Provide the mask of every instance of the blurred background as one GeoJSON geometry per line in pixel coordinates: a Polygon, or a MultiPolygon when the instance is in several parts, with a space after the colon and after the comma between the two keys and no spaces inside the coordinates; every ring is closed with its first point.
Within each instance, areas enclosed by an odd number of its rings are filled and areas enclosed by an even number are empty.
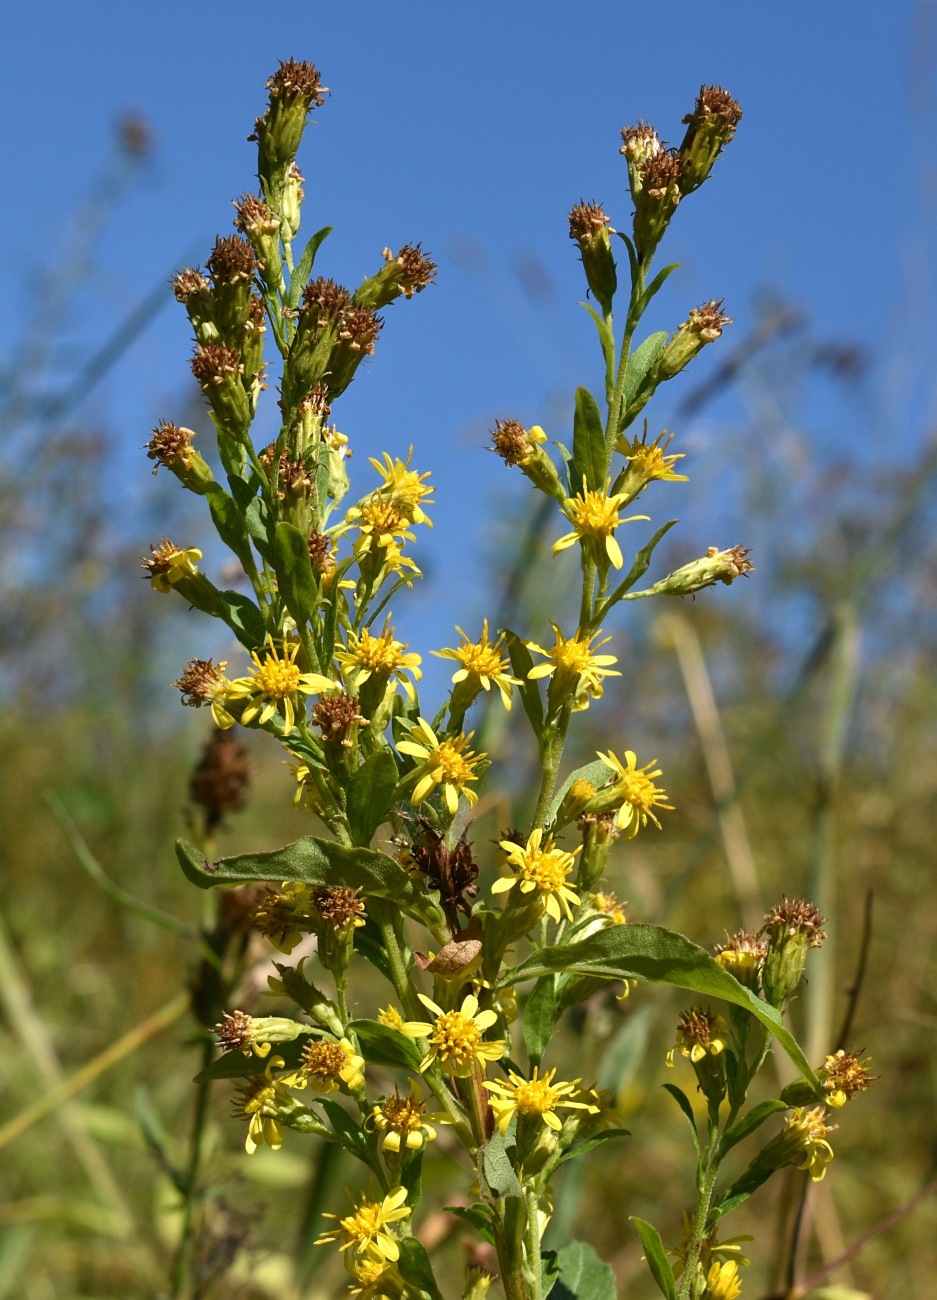
{"type": "MultiPolygon", "coordinates": [[[[393,609],[400,636],[423,655],[428,699],[440,698],[448,675],[428,654],[487,617],[541,640],[574,565],[549,559],[560,525],[484,447],[496,416],[569,435],[575,385],[600,386],[600,367],[565,213],[580,198],[601,200],[619,229],[631,218],[618,128],[643,116],[673,141],[702,81],[725,85],[746,114],[712,181],[675,215],[665,259],[683,264],[655,301],[647,326],[672,329],[702,300],[721,297],[735,324],[649,410],[653,434],[668,426],[690,483],[650,488],[635,546],[668,517],[682,519],[656,555],[652,578],[714,546],[750,545],[756,573],[690,602],[626,605],[609,628],[624,675],[578,724],[568,759],[587,762],[599,744],[659,758],[676,813],[613,854],[610,881],[633,920],[669,924],[708,946],[785,894],[816,897],[831,933],[792,1017],[818,1059],[843,1030],[872,1056],[878,1083],[838,1117],[837,1158],[790,1249],[800,1181],[779,1178],[736,1218],[755,1237],[745,1295],[770,1295],[830,1261],[937,1173],[937,894],[933,850],[937,813],[937,444],[934,349],[937,182],[937,3],[689,4],[477,2],[460,10],[425,3],[144,5],[37,3],[6,14],[1,93],[10,185],[2,212],[8,301],[0,341],[0,1297],[81,1300],[160,1296],[180,1225],[174,1175],[184,1157],[200,1050],[181,998],[196,968],[200,900],[178,873],[170,843],[192,820],[192,772],[210,732],[206,715],[182,710],[169,684],[190,656],[238,658],[203,618],[141,583],[138,556],[163,535],[204,548],[209,571],[222,565],[200,511],[139,450],[159,417],[208,433],[199,393],[188,372],[189,329],[167,283],[174,269],[203,261],[253,176],[249,132],[278,58],[311,58],[332,91],[303,144],[306,230],[335,225],[319,259],[324,274],[353,283],[377,267],[383,246],[421,240],[440,265],[437,286],[388,310],[379,348],[333,416],[352,442],[354,490],[371,487],[368,455],[406,453],[436,482],[435,529],[418,544],[425,579],[393,609]],[[87,1085],[43,1113],[42,1098],[87,1066],[87,1085]]],[[[652,1218],[671,1243],[692,1193],[685,1126],[660,1086],[680,999],[642,986],[625,1002],[602,996],[564,1023],[556,1059],[616,1090],[634,1137],[557,1183],[551,1244],[584,1235],[614,1267],[622,1296],[652,1296],[628,1214],[652,1218]]],[[[210,1095],[198,1296],[301,1298],[343,1288],[337,1260],[311,1248],[322,1214],[360,1175],[290,1133],[281,1152],[246,1158],[223,1083],[210,1095]]],[[[925,1296],[937,1267],[937,1198],[931,1197],[828,1281],[841,1295],[925,1296]]],[[[317,827],[290,804],[290,780],[266,736],[248,736],[249,781],[220,830],[220,852],[275,847],[317,827]]],[[[532,757],[518,719],[493,712],[474,719],[497,763],[472,833],[483,858],[500,829],[523,818],[532,757]]],[[[454,1155],[440,1140],[418,1228],[454,1288],[465,1250],[459,1223],[437,1210],[451,1199],[454,1155]]],[[[365,1010],[386,994],[363,976],[355,992],[365,1010]]],[[[259,424],[275,420],[272,391],[259,424]]]]}

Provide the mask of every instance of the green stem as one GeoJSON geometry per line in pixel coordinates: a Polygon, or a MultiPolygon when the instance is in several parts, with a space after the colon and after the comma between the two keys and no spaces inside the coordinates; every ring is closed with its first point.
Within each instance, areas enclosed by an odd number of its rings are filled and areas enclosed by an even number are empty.
{"type": "Polygon", "coordinates": [[[610,403],[606,431],[606,461],[609,466],[617,442],[628,362],[632,340],[641,314],[637,308],[644,291],[647,271],[650,265],[650,258],[646,264],[639,259],[637,273],[633,281],[625,330],[620,353],[618,369],[613,397],[610,403]]]}
{"type": "Polygon", "coordinates": [[[715,1143],[711,1140],[706,1155],[706,1165],[703,1183],[698,1202],[697,1212],[684,1272],[680,1284],[677,1300],[688,1300],[692,1283],[695,1275],[710,1208],[718,1167],[714,1158],[715,1143]]]}
{"type": "Polygon", "coordinates": [[[589,625],[592,616],[594,587],[596,568],[595,560],[591,553],[591,547],[588,542],[583,542],[582,566],[583,580],[579,623],[580,629],[586,629],[589,625]]]}
{"type": "Polygon", "coordinates": [[[500,1221],[494,1235],[501,1282],[506,1300],[529,1300],[528,1290],[523,1276],[522,1259],[522,1241],[520,1212],[522,1205],[518,1198],[508,1198],[497,1203],[500,1221]]]}
{"type": "Polygon", "coordinates": [[[527,1224],[526,1229],[527,1267],[526,1271],[530,1300],[541,1300],[542,1292],[539,1219],[538,1214],[538,1195],[535,1187],[529,1186],[526,1191],[527,1224]]]}
{"type": "MultiPolygon", "coordinates": [[[[204,1131],[212,1080],[206,1079],[197,1088],[190,1143],[190,1152],[187,1170],[182,1232],[172,1272],[171,1285],[171,1297],[176,1300],[188,1294],[188,1283],[195,1230],[195,1214],[197,1202],[197,1183],[200,1170],[204,1131]]],[[[209,1039],[203,1046],[203,1069],[211,1064],[214,1052],[214,1043],[209,1039]]]]}

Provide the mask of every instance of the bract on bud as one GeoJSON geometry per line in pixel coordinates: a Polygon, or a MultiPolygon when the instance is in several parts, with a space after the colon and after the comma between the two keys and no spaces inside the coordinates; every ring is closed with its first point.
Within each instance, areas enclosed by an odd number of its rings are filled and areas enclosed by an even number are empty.
{"type": "Polygon", "coordinates": [[[301,224],[301,208],[305,193],[303,186],[304,179],[296,163],[292,162],[287,172],[280,203],[280,209],[282,217],[282,234],[285,242],[291,242],[295,237],[301,224]]]}
{"type": "Polygon", "coordinates": [[[258,174],[274,209],[278,210],[287,179],[287,173],[300,145],[308,116],[313,108],[321,106],[328,91],[321,83],[321,76],[313,64],[292,59],[281,62],[277,72],[265,83],[269,94],[268,108],[263,117],[257,119],[252,138],[258,141],[258,174]]]}
{"type": "Polygon", "coordinates": [[[687,115],[683,120],[688,129],[678,152],[683,164],[680,177],[680,188],[684,195],[691,193],[705,181],[724,146],[732,139],[743,114],[739,105],[730,94],[720,87],[703,85],[700,90],[693,113],[687,115]]]}
{"type": "Polygon", "coordinates": [[[704,347],[720,337],[725,326],[732,323],[732,318],[722,313],[722,300],[710,300],[689,313],[688,319],[681,324],[677,332],[663,348],[652,369],[650,381],[645,388],[649,398],[656,387],[681,372],[704,347]]]}
{"type": "Polygon", "coordinates": [[[584,815],[579,818],[578,824],[583,836],[583,846],[579,867],[578,884],[587,890],[604,875],[611,847],[619,837],[619,831],[617,825],[617,811],[584,815]]]}
{"type": "Polygon", "coordinates": [[[783,897],[781,902],[766,915],[765,924],[759,933],[766,938],[768,950],[762,969],[762,982],[765,998],[775,1007],[782,1007],[796,991],[803,975],[809,948],[821,946],[826,934],[823,928],[824,920],[816,907],[802,899],[789,901],[783,897]]]}
{"type": "Polygon", "coordinates": [[[590,290],[607,314],[611,310],[612,300],[617,289],[617,273],[610,242],[610,219],[604,212],[600,204],[581,201],[571,209],[568,220],[570,238],[576,242],[581,254],[582,262],[590,290]]]}
{"type": "Polygon", "coordinates": [[[421,245],[404,245],[395,256],[389,247],[382,250],[385,264],[377,274],[366,280],[354,294],[354,304],[371,308],[375,310],[385,307],[400,296],[411,298],[435,280],[437,268],[435,263],[421,251],[421,245]]]}
{"type": "Polygon", "coordinates": [[[735,579],[754,571],[754,566],[747,558],[750,551],[739,546],[720,551],[717,547],[710,547],[705,556],[678,569],[649,589],[655,595],[681,595],[693,594],[720,581],[729,586],[735,579]]]}
{"type": "Polygon", "coordinates": [[[185,306],[197,340],[201,345],[220,341],[220,332],[215,321],[213,296],[209,284],[198,270],[187,268],[174,276],[171,282],[175,298],[185,306]]]}
{"type": "Polygon", "coordinates": [[[226,342],[235,343],[239,341],[240,332],[249,315],[253,278],[257,270],[257,260],[250,243],[238,235],[217,238],[211,254],[206,263],[211,279],[215,322],[226,342]]]}

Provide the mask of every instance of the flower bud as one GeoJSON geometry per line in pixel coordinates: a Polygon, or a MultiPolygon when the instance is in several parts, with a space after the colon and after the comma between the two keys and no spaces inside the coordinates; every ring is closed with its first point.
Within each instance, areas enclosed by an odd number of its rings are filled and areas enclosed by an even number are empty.
{"type": "Polygon", "coordinates": [[[225,340],[230,343],[238,343],[241,329],[249,317],[253,278],[257,270],[257,259],[249,242],[239,235],[218,237],[206,265],[211,278],[215,322],[225,340]]]}
{"type": "Polygon", "coordinates": [[[185,306],[197,340],[201,345],[220,341],[220,335],[214,316],[214,305],[212,293],[208,283],[198,270],[187,268],[174,276],[171,282],[175,298],[185,306]]]}
{"type": "Polygon", "coordinates": [[[364,282],[354,295],[355,306],[365,306],[376,310],[386,306],[400,296],[411,298],[435,280],[437,268],[432,259],[422,253],[421,245],[407,245],[402,247],[395,256],[389,247],[383,250],[385,265],[377,274],[364,282]]]}
{"type": "Polygon", "coordinates": [[[683,164],[680,177],[681,192],[685,195],[694,191],[706,180],[715,162],[725,145],[731,141],[743,114],[739,104],[721,87],[703,85],[701,89],[693,112],[683,119],[688,129],[679,150],[679,156],[683,164]]]}
{"type": "Polygon", "coordinates": [[[578,883],[584,888],[589,888],[604,875],[611,847],[619,837],[617,826],[617,810],[602,813],[585,815],[579,818],[578,825],[583,835],[583,848],[579,868],[578,883]]]}
{"type": "Polygon", "coordinates": [[[192,373],[210,403],[221,430],[234,440],[240,442],[246,438],[251,417],[249,400],[241,379],[244,369],[238,350],[221,343],[196,347],[191,363],[192,373]]]}
{"type": "Polygon", "coordinates": [[[809,948],[821,946],[826,934],[823,929],[824,919],[815,906],[803,900],[789,901],[783,897],[781,902],[767,914],[760,936],[766,936],[768,949],[762,970],[762,984],[766,998],[772,1006],[782,1007],[798,988],[803,975],[809,948]]]}
{"type": "Polygon", "coordinates": [[[755,567],[747,558],[750,550],[736,546],[722,552],[715,547],[709,547],[706,555],[675,571],[653,586],[649,591],[654,595],[688,595],[707,588],[719,581],[729,585],[740,576],[747,576],[755,567]]]}
{"type": "Polygon", "coordinates": [[[298,1006],[336,1036],[341,1037],[344,1031],[336,1006],[313,983],[306,979],[303,968],[307,959],[303,958],[296,967],[290,967],[274,962],[279,977],[268,977],[268,983],[271,995],[288,997],[298,1006]]]}
{"type": "Polygon", "coordinates": [[[240,199],[232,201],[237,211],[234,225],[249,241],[257,260],[259,276],[270,289],[283,288],[283,278],[279,244],[280,219],[259,196],[246,192],[240,199]]]}
{"type": "Polygon", "coordinates": [[[725,326],[733,321],[721,311],[722,300],[711,300],[690,311],[688,319],[681,324],[677,332],[663,348],[651,372],[650,380],[645,389],[649,398],[657,386],[679,374],[705,346],[719,338],[725,326]]]}
{"type": "Polygon", "coordinates": [[[617,289],[617,274],[610,241],[610,219],[604,212],[600,204],[581,201],[571,209],[568,220],[570,238],[576,242],[581,254],[583,265],[590,290],[607,315],[611,310],[612,300],[617,289]]]}
{"type": "Polygon", "coordinates": [[[147,450],[147,458],[157,462],[152,472],[156,474],[161,464],[172,472],[186,488],[200,495],[204,495],[214,481],[210,467],[194,449],[191,440],[197,435],[191,430],[161,420],[144,446],[147,450]]]}
{"type": "Polygon", "coordinates": [[[484,1300],[494,1279],[493,1275],[480,1268],[469,1267],[466,1271],[463,1293],[463,1300],[484,1300]]]}
{"type": "Polygon", "coordinates": [[[321,77],[313,64],[292,60],[280,61],[280,67],[265,84],[269,94],[268,109],[264,116],[257,119],[252,139],[256,139],[259,147],[258,174],[274,207],[277,211],[287,182],[287,174],[299,147],[309,113],[323,104],[327,89],[321,86],[321,77]]]}

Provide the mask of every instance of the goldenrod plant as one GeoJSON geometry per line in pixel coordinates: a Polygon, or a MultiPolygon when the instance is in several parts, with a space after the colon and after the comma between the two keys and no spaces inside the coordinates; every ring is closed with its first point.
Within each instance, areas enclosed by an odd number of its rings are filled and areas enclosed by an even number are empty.
{"type": "MultiPolygon", "coordinates": [[[[570,236],[580,252],[606,376],[601,400],[579,387],[571,438],[504,418],[492,430],[492,450],[556,503],[556,565],[578,552],[582,581],[577,624],[459,630],[459,644],[432,652],[456,663],[448,697],[429,706],[420,700],[421,663],[390,607],[421,575],[411,551],[432,510],[446,509],[403,444],[371,460],[371,481],[349,507],[349,437],[332,421],[335,405],[377,343],[390,304],[422,294],[437,270],[418,244],[385,251],[377,271],[353,291],[318,273],[327,226],[299,240],[305,183],[295,160],[310,116],[328,94],[314,65],[288,60],[268,80],[268,110],[256,121],[258,191],[236,200],[235,233],[219,237],[202,271],[187,268],[173,282],[196,335],[192,370],[211,408],[221,480],[183,427],[160,423],[147,454],[205,502],[216,532],[242,567],[247,589],[220,590],[203,571],[199,546],[162,540],[144,563],[153,587],[223,622],[243,649],[243,667],[196,658],[179,675],[183,704],[209,708],[217,731],[200,769],[200,833],[176,846],[185,876],[215,899],[194,1006],[203,1027],[217,1026],[200,1075],[196,1133],[211,1080],[232,1079],[247,1151],[309,1141],[337,1144],[366,1167],[368,1183],[320,1234],[321,1250],[340,1249],[353,1295],[440,1300],[430,1256],[416,1233],[426,1150],[444,1129],[465,1154],[451,1209],[491,1249],[465,1273],[464,1297],[481,1300],[496,1276],[507,1300],[542,1300],[555,1285],[583,1300],[613,1295],[612,1273],[583,1242],[543,1250],[554,1176],[563,1164],[611,1143],[626,1161],[628,1135],[611,1097],[588,1078],[558,1079],[550,1047],[560,1016],[607,985],[637,999],[648,982],[676,986],[691,995],[667,1063],[675,1072],[666,1086],[686,1118],[697,1172],[683,1239],[668,1250],[650,1222],[634,1218],[651,1274],[667,1300],[733,1300],[747,1261],[722,1221],[778,1170],[792,1165],[821,1180],[833,1155],[830,1115],[869,1084],[868,1064],[839,1047],[814,1069],[784,1018],[825,922],[809,901],[782,899],[758,934],[739,933],[709,952],[677,932],[630,921],[601,882],[613,841],[651,833],[670,808],[659,767],[616,742],[584,767],[564,772],[564,745],[575,716],[627,684],[608,629],[617,605],[657,596],[689,596],[752,571],[744,547],[719,548],[642,587],[669,520],[626,561],[633,508],[685,479],[666,432],[651,438],[643,413],[659,386],[678,375],[730,322],[716,300],[690,311],[676,331],[639,336],[642,317],[676,265],[652,273],[655,255],[680,204],[704,184],[740,122],[741,108],[722,88],[703,86],[677,149],[642,122],[621,132],[634,214],[629,234],[615,230],[599,204],[579,202],[569,215],[570,236]],[[293,773],[295,799],[326,828],[275,851],[214,859],[211,836],[220,816],[243,798],[243,759],[232,728],[262,729],[282,745],[293,773]],[[502,832],[494,862],[479,861],[468,831],[489,764],[465,721],[483,697],[508,710],[519,701],[536,742],[541,774],[525,827],[502,832]],[[249,928],[263,935],[278,957],[269,990],[277,1015],[253,1016],[233,1004],[249,928]],[[776,1097],[750,1104],[749,1093],[773,1049],[787,1055],[798,1078],[776,1097]],[[387,995],[371,1008],[349,1004],[348,967],[362,959],[381,973],[387,995]],[[255,446],[251,424],[274,383],[281,417],[275,442],[255,446]]],[[[185,1294],[199,1168],[197,1139],[183,1193],[187,1210],[173,1293],[185,1294]]]]}

